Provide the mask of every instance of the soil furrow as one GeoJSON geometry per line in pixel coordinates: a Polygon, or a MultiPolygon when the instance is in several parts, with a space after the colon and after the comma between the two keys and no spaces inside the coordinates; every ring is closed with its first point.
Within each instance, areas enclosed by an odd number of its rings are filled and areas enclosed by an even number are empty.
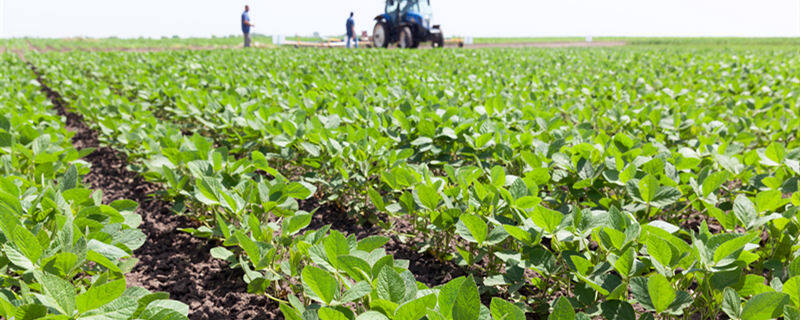
{"type": "Polygon", "coordinates": [[[181,232],[177,228],[197,226],[192,220],[171,213],[169,204],[153,197],[154,192],[159,189],[157,185],[145,181],[140,175],[127,169],[127,160],[125,154],[100,144],[97,133],[85,124],[81,115],[69,111],[60,94],[48,86],[42,73],[32,64],[28,63],[41,85],[41,89],[49,98],[58,114],[66,118],[66,128],[75,134],[71,140],[77,149],[92,148],[96,149],[84,159],[91,163],[91,170],[84,178],[84,183],[103,192],[103,202],[108,203],[118,199],[130,199],[139,202],[138,212],[143,218],[141,228],[147,237],[146,243],[133,254],[140,261],[127,277],[129,285],[138,285],[153,291],[169,292],[171,298],[188,304],[190,309],[189,319],[270,319],[281,318],[276,304],[264,296],[247,293],[241,270],[230,269],[225,262],[212,258],[209,252],[216,244],[181,232]]]}

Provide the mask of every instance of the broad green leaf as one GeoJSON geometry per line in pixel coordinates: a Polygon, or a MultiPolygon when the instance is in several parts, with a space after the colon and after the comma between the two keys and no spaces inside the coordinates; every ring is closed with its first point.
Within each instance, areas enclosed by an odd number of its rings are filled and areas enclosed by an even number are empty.
{"type": "Polygon", "coordinates": [[[556,300],[554,304],[552,313],[548,316],[548,320],[575,320],[575,311],[573,307],[569,301],[566,297],[562,296],[556,300]]]}
{"type": "Polygon", "coordinates": [[[562,221],[564,217],[560,212],[549,209],[544,207],[545,206],[538,205],[534,211],[530,212],[530,217],[533,222],[538,226],[543,229],[548,233],[552,235],[558,227],[562,221]]]}
{"type": "Polygon", "coordinates": [[[721,309],[732,319],[739,319],[741,316],[742,308],[741,303],[741,299],[737,293],[731,287],[725,287],[723,294],[723,299],[721,309]]]}
{"type": "Polygon", "coordinates": [[[648,291],[652,302],[656,312],[660,313],[666,310],[675,299],[676,295],[674,290],[668,280],[662,275],[657,273],[650,276],[648,280],[648,291]]]}
{"type": "Polygon", "coordinates": [[[782,143],[778,142],[772,142],[766,149],[764,154],[771,160],[778,164],[783,163],[786,153],[785,149],[782,143]]]}
{"type": "Polygon", "coordinates": [[[438,297],[438,304],[440,312],[448,317],[452,315],[452,309],[456,299],[459,293],[459,290],[463,282],[467,280],[464,276],[453,279],[441,287],[438,297]]]}
{"type": "Polygon", "coordinates": [[[503,187],[505,183],[506,177],[505,169],[503,167],[499,166],[494,166],[491,170],[491,177],[492,183],[495,187],[499,188],[503,187]]]}
{"type": "Polygon", "coordinates": [[[740,195],[735,198],[733,208],[734,215],[740,220],[745,227],[749,226],[757,217],[757,212],[755,207],[751,200],[744,195],[740,195]]]}
{"type": "Polygon", "coordinates": [[[419,199],[422,205],[426,208],[432,210],[437,208],[440,201],[441,197],[436,189],[424,184],[420,184],[416,186],[416,192],[419,199]]]}
{"type": "Polygon", "coordinates": [[[785,293],[789,295],[792,301],[796,306],[800,306],[800,276],[794,276],[785,282],[782,287],[781,292],[785,293]]]}
{"type": "Polygon", "coordinates": [[[389,266],[385,266],[379,273],[377,278],[376,289],[377,296],[382,299],[400,304],[405,296],[406,290],[404,281],[400,274],[395,271],[393,267],[389,266]]]}
{"type": "Polygon", "coordinates": [[[53,299],[58,305],[60,313],[70,315],[76,310],[76,296],[75,289],[71,283],[57,276],[37,270],[34,270],[33,274],[36,280],[41,284],[44,294],[53,299]]]}
{"type": "Polygon", "coordinates": [[[383,314],[379,312],[375,311],[367,311],[367,312],[360,314],[357,318],[356,316],[356,320],[391,320],[383,314]]]}
{"type": "Polygon", "coordinates": [[[608,300],[603,302],[600,306],[601,313],[604,319],[611,320],[636,320],[636,314],[632,306],[628,303],[624,301],[620,300],[608,300]]]}
{"type": "Polygon", "coordinates": [[[715,250],[714,255],[714,262],[720,265],[720,262],[724,262],[723,259],[731,262],[735,261],[738,257],[740,252],[744,249],[745,245],[746,245],[757,238],[757,236],[753,234],[747,234],[727,241],[723,243],[715,250]]]}
{"type": "Polygon", "coordinates": [[[480,316],[481,310],[480,296],[479,295],[477,286],[472,276],[470,275],[461,284],[454,302],[452,312],[452,319],[471,320],[478,320],[480,316]]]}
{"type": "Polygon", "coordinates": [[[629,248],[621,253],[613,264],[618,273],[624,277],[629,276],[633,267],[633,264],[635,260],[635,253],[633,247],[629,247],[629,248]]]}
{"type": "Polygon", "coordinates": [[[327,305],[336,298],[338,287],[338,282],[331,274],[324,270],[314,266],[306,266],[302,272],[302,282],[308,288],[327,305]]]}
{"type": "Polygon", "coordinates": [[[480,217],[475,215],[469,214],[462,214],[459,219],[467,228],[472,236],[478,244],[483,244],[488,234],[488,227],[485,221],[480,217]]]}
{"type": "Polygon", "coordinates": [[[436,306],[437,298],[435,294],[431,294],[409,301],[399,306],[395,313],[394,320],[418,320],[424,317],[428,309],[434,309],[436,306]]]}
{"type": "Polygon", "coordinates": [[[308,213],[299,213],[293,216],[292,216],[285,220],[283,224],[284,234],[287,235],[293,235],[310,224],[312,216],[308,213]]]}
{"type": "Polygon", "coordinates": [[[647,249],[648,254],[660,263],[665,266],[671,266],[672,258],[672,251],[667,241],[651,233],[647,238],[645,242],[647,249]]]}
{"type": "Polygon", "coordinates": [[[85,292],[76,297],[76,305],[78,312],[82,313],[102,306],[121,296],[124,292],[126,288],[126,283],[124,279],[109,282],[98,286],[94,286],[90,288],[85,292]]]}
{"type": "Polygon", "coordinates": [[[388,237],[380,236],[371,236],[360,240],[357,245],[357,249],[367,252],[371,252],[387,243],[390,239],[388,237]]]}
{"type": "Polygon", "coordinates": [[[347,316],[345,314],[338,310],[331,308],[327,307],[323,307],[318,310],[318,315],[320,320],[349,320],[347,316]]]}
{"type": "Polygon", "coordinates": [[[340,300],[344,303],[354,301],[363,297],[367,295],[372,291],[372,287],[367,281],[362,281],[355,284],[348,289],[342,296],[340,300]]]}
{"type": "Polygon", "coordinates": [[[784,306],[790,303],[790,299],[789,296],[783,293],[773,292],[767,292],[756,295],[746,302],[742,310],[742,320],[764,320],[776,318],[783,314],[784,306]]]}
{"type": "Polygon", "coordinates": [[[526,320],[524,311],[517,306],[500,298],[493,297],[490,304],[490,308],[491,314],[493,319],[500,320],[526,320]]]}

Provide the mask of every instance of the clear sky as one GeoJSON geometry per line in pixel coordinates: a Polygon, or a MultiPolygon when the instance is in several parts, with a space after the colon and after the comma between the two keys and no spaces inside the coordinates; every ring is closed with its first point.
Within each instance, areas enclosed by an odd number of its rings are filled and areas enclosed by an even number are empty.
{"type": "MultiPolygon", "coordinates": [[[[431,0],[434,11],[434,23],[441,24],[446,35],[475,36],[768,36],[800,36],[800,0],[431,0]]],[[[195,36],[228,35],[240,33],[239,16],[245,3],[251,6],[251,17],[256,26],[254,32],[266,34],[307,35],[317,32],[323,35],[343,34],[347,13],[355,11],[357,31],[373,29],[371,18],[383,10],[384,0],[139,0],[0,0],[2,37],[72,37],[76,36],[105,37],[109,36],[128,37],[195,36]]]]}

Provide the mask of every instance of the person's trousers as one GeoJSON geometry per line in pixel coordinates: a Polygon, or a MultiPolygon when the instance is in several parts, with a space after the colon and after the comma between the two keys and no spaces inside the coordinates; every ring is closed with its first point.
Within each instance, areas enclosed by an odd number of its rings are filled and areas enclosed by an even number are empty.
{"type": "Polygon", "coordinates": [[[244,33],[244,47],[250,47],[251,45],[251,38],[250,33],[244,33]]]}
{"type": "Polygon", "coordinates": [[[355,46],[355,48],[358,48],[358,39],[357,37],[348,35],[347,37],[347,41],[346,46],[348,48],[350,48],[351,37],[354,42],[355,46]]]}

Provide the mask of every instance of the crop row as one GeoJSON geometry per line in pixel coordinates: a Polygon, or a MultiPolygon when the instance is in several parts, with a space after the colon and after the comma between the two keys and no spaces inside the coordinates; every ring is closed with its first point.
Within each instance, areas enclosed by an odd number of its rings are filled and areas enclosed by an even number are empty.
{"type": "Polygon", "coordinates": [[[0,203],[0,316],[6,319],[187,319],[188,306],[172,300],[164,292],[152,293],[140,287],[128,287],[124,276],[137,262],[130,254],[144,243],[145,236],[138,228],[141,218],[135,211],[138,203],[128,200],[118,200],[108,204],[102,204],[102,191],[89,189],[80,182],[89,169],[89,163],[79,159],[91,153],[91,149],[76,150],[69,141],[73,134],[67,131],[27,65],[13,55],[1,55],[0,73],[13,76],[0,78],[0,161],[0,177],[0,203]]]}
{"type": "MultiPolygon", "coordinates": [[[[800,293],[798,159],[798,58],[785,51],[666,51],[638,50],[517,50],[347,53],[314,51],[216,52],[41,55],[36,60],[68,96],[72,107],[91,120],[106,141],[132,156],[134,169],[165,187],[162,195],[205,225],[186,232],[224,241],[212,254],[244,270],[249,289],[285,302],[281,308],[289,319],[309,311],[321,318],[352,317],[357,313],[404,319],[458,317],[449,308],[450,293],[465,290],[506,297],[529,312],[568,318],[597,316],[626,319],[637,311],[644,316],[687,316],[763,319],[780,316],[797,319],[800,293]],[[395,223],[412,223],[412,245],[440,259],[453,261],[478,278],[460,278],[433,290],[414,281],[405,264],[380,250],[387,237],[359,239],[326,229],[300,231],[309,225],[312,214],[299,209],[298,201],[316,194],[346,210],[365,223],[377,223],[390,235],[395,223]],[[404,278],[407,284],[403,293],[388,290],[404,278]],[[356,300],[355,310],[342,308],[356,300]]],[[[511,305],[497,298],[497,311],[511,305]]]]}

